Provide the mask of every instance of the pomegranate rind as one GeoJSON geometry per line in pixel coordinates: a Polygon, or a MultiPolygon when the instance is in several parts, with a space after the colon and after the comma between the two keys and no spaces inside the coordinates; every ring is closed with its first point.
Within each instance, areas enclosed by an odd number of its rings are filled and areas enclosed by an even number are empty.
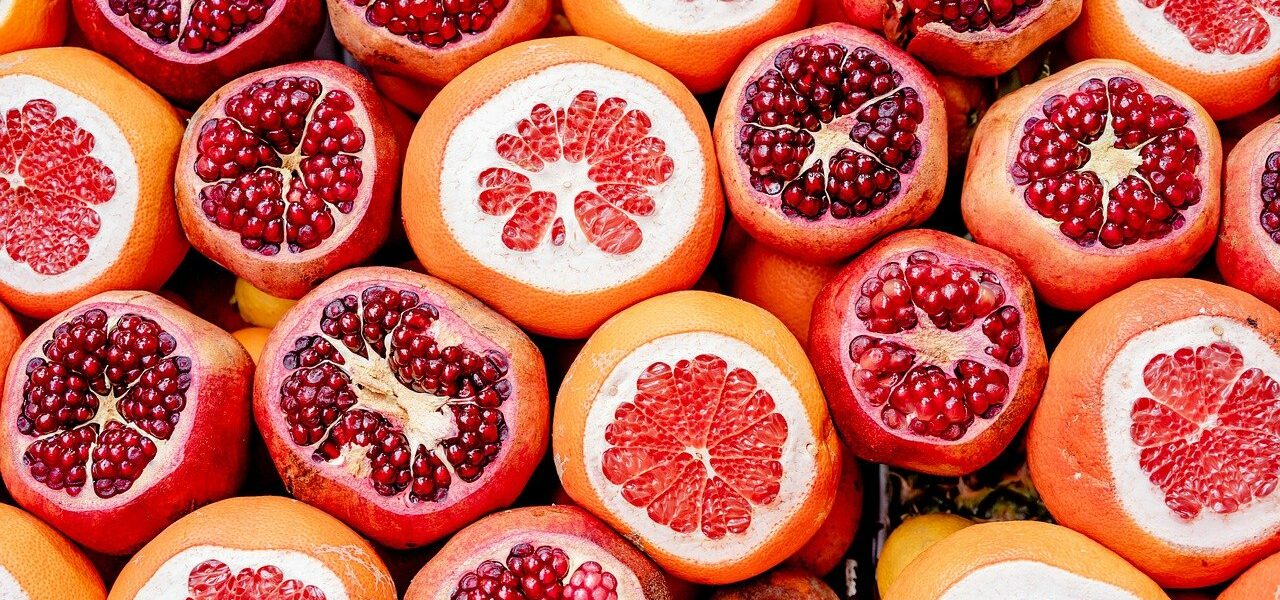
{"type": "Polygon", "coordinates": [[[440,539],[485,514],[514,503],[546,452],[549,433],[549,411],[546,375],[543,360],[536,346],[518,327],[471,296],[433,277],[390,267],[361,267],[346,270],[324,282],[290,309],[272,331],[261,354],[255,381],[253,415],[287,489],[298,499],[320,508],[383,545],[396,548],[418,547],[440,539]],[[500,406],[509,430],[500,450],[475,481],[465,482],[455,477],[445,499],[410,503],[405,492],[386,497],[375,492],[367,476],[357,476],[339,466],[314,461],[312,447],[301,447],[290,438],[289,427],[279,406],[279,386],[290,373],[281,360],[298,338],[319,333],[319,318],[329,301],[377,285],[416,292],[424,302],[434,304],[442,313],[451,312],[471,329],[462,336],[468,346],[496,349],[508,357],[511,394],[500,406]]]}
{"type": "Polygon", "coordinates": [[[1002,26],[992,25],[982,31],[956,32],[946,23],[937,21],[924,24],[907,43],[907,51],[931,67],[958,75],[973,77],[993,77],[1007,72],[1037,49],[1075,22],[1081,12],[1082,0],[1048,0],[1002,26]]]}
{"type": "MultiPolygon", "coordinates": [[[[223,560],[235,571],[245,568],[267,566],[262,564],[241,564],[227,557],[255,556],[269,561],[272,556],[284,559],[295,557],[322,563],[330,577],[340,580],[346,598],[353,600],[396,600],[395,587],[387,568],[369,543],[335,518],[302,502],[275,496],[231,498],[199,509],[173,524],[133,556],[124,567],[112,588],[109,600],[130,600],[147,596],[138,593],[151,586],[187,592],[186,569],[170,569],[181,572],[182,580],[154,580],[170,560],[184,554],[223,560]]],[[[285,569],[286,579],[299,576],[285,569]]]]}
{"type": "Polygon", "coordinates": [[[1144,279],[1181,276],[1189,272],[1212,247],[1220,216],[1221,139],[1211,117],[1193,99],[1129,63],[1117,60],[1098,59],[1081,62],[1005,96],[994,103],[975,129],[961,200],[962,216],[975,241],[1010,255],[1032,282],[1039,298],[1050,306],[1080,312],[1116,292],[1144,279]],[[1105,81],[1113,77],[1124,77],[1142,84],[1150,95],[1166,95],[1191,114],[1186,127],[1195,133],[1202,155],[1195,174],[1202,187],[1200,202],[1181,211],[1186,223],[1163,237],[1110,249],[1098,242],[1084,248],[1060,232],[1058,223],[1037,213],[1024,199],[1024,187],[1015,183],[1010,168],[1015,163],[1025,122],[1030,118],[1043,115],[1041,106],[1053,95],[1073,93],[1083,81],[1096,78],[1105,81]]]}
{"type": "Polygon", "coordinates": [[[249,407],[254,363],[233,336],[162,298],[146,292],[105,292],[74,306],[41,325],[28,338],[10,364],[0,409],[0,475],[17,503],[89,549],[106,554],[121,555],[135,551],[171,523],[196,508],[231,496],[239,489],[247,471],[250,424],[249,407]],[[169,439],[159,444],[158,452],[129,490],[108,498],[98,497],[88,485],[75,497],[62,490],[54,490],[35,480],[23,461],[23,454],[35,438],[18,432],[15,424],[22,409],[26,366],[31,359],[43,355],[42,347],[63,322],[94,308],[103,309],[112,319],[128,312],[152,319],[177,340],[177,354],[191,358],[190,383],[180,420],[169,439]]]}
{"type": "Polygon", "coordinates": [[[327,0],[328,10],[333,29],[340,43],[363,65],[371,69],[403,77],[431,86],[443,86],[478,61],[507,46],[532,39],[546,27],[551,17],[551,4],[549,0],[509,0],[506,7],[497,14],[487,30],[474,34],[464,34],[463,38],[439,48],[433,48],[413,42],[404,36],[394,34],[369,22],[366,17],[367,6],[359,6],[350,0],[327,0]]]}
{"type": "MultiPolygon", "coordinates": [[[[1047,357],[1031,285],[1011,259],[997,251],[941,232],[919,229],[894,233],[853,260],[825,286],[815,303],[810,332],[810,356],[827,397],[833,419],[850,450],[860,458],[931,474],[953,476],[971,473],[997,457],[1006,448],[1034,410],[1048,374],[1047,357]],[[905,262],[906,257],[919,249],[937,253],[944,264],[954,262],[988,269],[997,275],[1007,295],[1004,304],[1015,307],[1020,314],[1019,334],[1024,355],[1021,363],[1011,367],[984,355],[982,348],[970,348],[966,358],[1001,367],[1009,376],[1009,396],[994,419],[976,419],[962,438],[955,441],[896,432],[887,428],[874,408],[855,395],[850,343],[857,335],[881,336],[866,329],[854,311],[864,281],[889,262],[905,262]]],[[[961,343],[965,333],[934,330],[938,344],[961,343]]],[[[919,346],[916,351],[925,356],[937,350],[919,346]]],[[[922,317],[918,329],[934,327],[922,317]]],[[[981,327],[977,321],[968,328],[981,327]]]]}
{"type": "MultiPolygon", "coordinates": [[[[1274,17],[1264,17],[1270,30],[1266,46],[1252,54],[1208,54],[1197,51],[1190,44],[1185,33],[1165,17],[1166,6],[1149,7],[1148,3],[1123,0],[1086,0],[1079,18],[1065,35],[1066,48],[1071,59],[1080,61],[1097,58],[1125,59],[1195,98],[1215,120],[1223,120],[1245,113],[1262,105],[1280,90],[1280,79],[1274,76],[1280,65],[1280,32],[1274,17]]],[[[1196,15],[1212,10],[1213,3],[1187,4],[1182,9],[1196,15]]],[[[1261,4],[1242,3],[1238,6],[1266,14],[1261,4]]],[[[1238,19],[1237,15],[1215,15],[1207,18],[1230,22],[1238,19]]]]}
{"type": "MultiPolygon", "coordinates": [[[[445,87],[418,121],[406,158],[401,207],[414,251],[428,272],[471,293],[532,333],[561,338],[584,338],[609,317],[637,301],[663,293],[693,287],[713,255],[723,222],[724,205],[710,133],[697,100],[670,74],[607,43],[589,38],[572,36],[520,43],[489,56],[445,87]],[[656,265],[621,283],[578,292],[532,285],[485,263],[461,242],[445,219],[441,200],[443,171],[452,167],[444,160],[446,148],[454,132],[449,128],[461,122],[509,85],[565,65],[589,65],[650,82],[670,104],[667,108],[693,119],[684,124],[703,161],[687,168],[700,170],[699,186],[674,196],[669,185],[657,200],[696,204],[690,228],[664,255],[654,259],[655,248],[643,248],[626,256],[631,260],[656,260],[656,265]]],[[[651,219],[642,225],[648,243],[654,228],[670,224],[651,219]]],[[[597,272],[576,276],[576,283],[593,281],[597,272]]],[[[572,82],[589,90],[591,82],[572,82]]],[[[502,244],[497,237],[484,243],[502,244]]]]}
{"type": "Polygon", "coordinates": [[[782,567],[755,578],[718,589],[710,596],[710,600],[760,600],[768,598],[785,598],[797,600],[839,600],[839,596],[824,582],[817,576],[809,572],[791,567],[782,567]]]}
{"type": "Polygon", "coordinates": [[[1280,307],[1280,246],[1263,228],[1260,221],[1264,206],[1262,181],[1269,155],[1280,150],[1280,120],[1270,119],[1251,131],[1240,140],[1231,151],[1227,159],[1222,201],[1222,223],[1215,252],[1216,263],[1225,282],[1233,287],[1246,291],[1273,306],[1280,307]]]}
{"type": "MultiPolygon", "coordinates": [[[[683,291],[655,297],[630,307],[602,325],[588,341],[569,370],[557,396],[553,421],[553,457],[564,489],[575,502],[639,545],[663,568],[676,577],[697,583],[722,584],[756,576],[791,556],[810,539],[830,512],[840,477],[842,447],[827,414],[818,381],[799,344],[776,317],[748,303],[709,292],[683,291]],[[620,373],[623,362],[673,362],[686,357],[645,353],[644,346],[669,340],[678,345],[681,337],[700,338],[707,336],[729,338],[722,348],[697,348],[702,352],[716,352],[734,367],[747,359],[729,348],[742,344],[779,370],[790,390],[760,388],[775,395],[778,413],[788,414],[788,436],[810,441],[803,456],[782,454],[783,469],[799,470],[806,463],[812,472],[801,472],[789,488],[785,473],[777,500],[753,506],[753,530],[712,541],[699,531],[684,535],[654,521],[647,513],[623,500],[619,486],[608,483],[599,466],[603,445],[587,447],[603,435],[589,423],[612,419],[616,391],[606,388],[617,374],[634,382],[639,372],[620,373]],[[787,501],[792,505],[791,514],[766,514],[787,501]],[[784,394],[799,399],[801,406],[782,406],[784,394]],[[754,522],[772,522],[770,530],[762,531],[754,522]]],[[[766,372],[753,373],[763,382],[771,380],[766,372]]]]}
{"type": "Polygon", "coordinates": [[[925,598],[956,600],[985,592],[997,597],[1031,597],[1059,600],[1074,598],[1092,598],[1098,600],[1169,600],[1157,584],[1120,556],[1081,534],[1061,526],[1035,521],[1007,521],[979,524],[964,528],[947,536],[930,546],[908,565],[884,596],[885,600],[911,600],[925,598]],[[995,576],[1000,590],[977,587],[984,576],[995,576]]]}
{"type": "Polygon", "coordinates": [[[716,148],[729,206],[735,218],[756,241],[810,262],[833,262],[854,254],[890,232],[925,222],[941,201],[947,173],[947,130],[942,96],[934,77],[915,59],[877,34],[843,23],[833,23],[803,30],[765,42],[746,56],[727,85],[715,121],[716,148]],[[822,44],[835,43],[850,49],[866,47],[888,60],[903,77],[903,87],[915,88],[925,108],[924,118],[917,128],[922,147],[910,173],[899,173],[901,192],[884,206],[865,216],[837,219],[824,215],[816,220],[785,216],[781,210],[781,195],[767,195],[752,188],[748,167],[738,153],[739,132],[744,123],[739,114],[747,100],[745,95],[748,85],[775,67],[775,57],[782,51],[799,43],[822,44]]]}
{"type": "MultiPolygon", "coordinates": [[[[161,162],[137,164],[135,207],[130,222],[104,222],[101,228],[126,228],[119,253],[114,256],[95,256],[91,239],[89,257],[79,267],[92,268],[96,274],[85,282],[69,286],[39,282],[46,277],[35,275],[29,267],[21,265],[27,277],[36,280],[19,283],[0,278],[0,297],[12,310],[42,320],[98,293],[116,289],[158,290],[180,264],[189,246],[181,232],[173,199],[173,166],[183,127],[171,105],[117,65],[90,50],[66,47],[18,51],[0,57],[0,76],[33,77],[71,93],[107,114],[129,148],[110,150],[130,153],[134,161],[157,160],[161,162]]],[[[59,115],[81,120],[87,116],[62,112],[68,107],[59,107],[59,115]]],[[[11,108],[19,108],[28,98],[23,98],[11,108]]]]}
{"type": "MultiPolygon", "coordinates": [[[[397,75],[375,71],[370,71],[370,78],[374,85],[384,98],[405,111],[414,115],[420,115],[439,92],[439,87],[422,84],[410,79],[397,75]]],[[[416,119],[409,123],[408,131],[411,133],[416,123],[416,119]]],[[[407,148],[408,137],[404,143],[407,148]]]]}
{"type": "Polygon", "coordinates": [[[279,0],[272,5],[261,23],[246,32],[236,35],[227,44],[209,52],[196,54],[179,51],[177,42],[160,47],[141,30],[134,27],[127,17],[118,16],[108,8],[106,0],[71,0],[76,22],[91,46],[106,55],[179,106],[194,107],[227,82],[249,72],[305,58],[314,50],[322,32],[325,13],[321,0],[279,0]]]}
{"type": "Polygon", "coordinates": [[[570,573],[583,562],[595,561],[618,579],[617,597],[651,600],[670,600],[672,596],[667,587],[665,576],[649,558],[591,514],[572,506],[539,506],[508,510],[488,516],[461,530],[414,576],[404,600],[434,600],[450,597],[463,575],[479,566],[485,560],[505,561],[510,550],[518,544],[547,545],[564,550],[570,559],[570,573]]]}
{"type": "Polygon", "coordinates": [[[41,600],[59,598],[73,598],[87,600],[101,600],[106,598],[106,590],[101,577],[94,566],[79,548],[48,525],[18,508],[0,504],[0,593],[10,598],[41,600]]]}
{"type": "MultiPolygon", "coordinates": [[[[564,11],[577,34],[601,39],[654,63],[676,76],[696,95],[722,88],[747,53],[766,40],[796,31],[805,26],[813,12],[814,0],[766,0],[767,9],[762,10],[744,5],[721,9],[726,11],[759,13],[744,21],[725,23],[709,13],[692,16],[678,28],[648,21],[645,16],[633,14],[627,7],[628,0],[565,0],[564,11]]],[[[678,4],[668,8],[654,7],[654,11],[686,10],[678,4]]],[[[681,18],[667,14],[673,20],[681,18]]]]}
{"type": "MultiPolygon", "coordinates": [[[[1116,551],[1165,587],[1202,587],[1229,579],[1257,560],[1280,549],[1280,519],[1275,518],[1274,499],[1258,499],[1233,517],[1206,510],[1197,519],[1180,523],[1174,529],[1186,527],[1184,539],[1171,539],[1152,525],[1167,522],[1163,515],[1178,519],[1164,501],[1164,493],[1149,482],[1147,473],[1140,478],[1116,472],[1115,461],[1121,459],[1133,463],[1125,468],[1139,473],[1133,442],[1127,438],[1130,410],[1141,395],[1137,391],[1110,399],[1106,394],[1113,369],[1142,369],[1159,350],[1131,347],[1135,337],[1168,327],[1191,327],[1191,321],[1208,320],[1222,325],[1196,324],[1196,332],[1203,331],[1202,340],[1194,340],[1192,331],[1162,330],[1161,338],[1173,333],[1195,345],[1205,345],[1233,331],[1258,338],[1252,344],[1263,344],[1280,353],[1280,313],[1247,293],[1215,283],[1189,279],[1163,279],[1140,282],[1096,305],[1078,319],[1055,350],[1044,395],[1028,430],[1028,462],[1036,487],[1056,521],[1085,534],[1116,551]],[[1119,366],[1116,361],[1127,351],[1129,360],[1142,355],[1139,365],[1119,366]],[[1237,538],[1225,544],[1220,538],[1225,537],[1237,538]]],[[[1274,356],[1245,356],[1245,367],[1261,367],[1274,361],[1274,356]]]]}
{"type": "Polygon", "coordinates": [[[290,64],[252,73],[229,82],[207,99],[193,115],[182,141],[175,178],[178,212],[182,225],[194,248],[260,289],[274,296],[293,299],[302,297],[318,282],[339,271],[365,262],[387,239],[400,171],[400,152],[384,102],[367,79],[349,67],[332,61],[322,60],[290,64]],[[345,91],[355,101],[355,108],[346,113],[364,134],[364,149],[348,155],[361,158],[362,183],[352,211],[345,214],[332,210],[337,226],[331,235],[316,247],[296,252],[283,245],[277,254],[267,257],[242,245],[239,232],[221,228],[207,217],[201,207],[201,191],[214,184],[202,180],[194,168],[200,154],[198,143],[203,125],[211,120],[228,118],[225,105],[227,99],[256,83],[273,81],[283,77],[308,77],[318,80],[323,87],[317,106],[330,91],[345,91]]]}

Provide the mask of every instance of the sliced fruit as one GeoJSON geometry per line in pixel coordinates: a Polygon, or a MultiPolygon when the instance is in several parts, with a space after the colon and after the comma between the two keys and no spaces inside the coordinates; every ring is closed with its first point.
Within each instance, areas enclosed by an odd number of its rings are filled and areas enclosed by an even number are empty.
{"type": "Polygon", "coordinates": [[[259,600],[396,600],[396,591],[386,567],[369,543],[333,517],[298,501],[272,496],[232,498],[203,507],[173,524],[127,562],[111,590],[110,600],[127,600],[147,598],[186,598],[190,600],[218,600],[236,598],[259,600]]]}
{"type": "Polygon", "coordinates": [[[806,26],[813,12],[814,0],[567,0],[563,0],[564,11],[577,34],[602,39],[661,67],[674,75],[695,93],[701,94],[722,88],[743,58],[754,48],[766,40],[796,31],[806,26]]]}
{"type": "Polygon", "coordinates": [[[55,530],[31,515],[15,507],[0,504],[0,597],[16,600],[101,600],[107,597],[102,579],[93,565],[75,545],[55,530]]]}
{"type": "Polygon", "coordinates": [[[847,450],[842,450],[842,470],[833,506],[827,517],[806,544],[785,561],[784,565],[800,568],[819,577],[825,576],[842,563],[855,538],[862,513],[863,487],[859,461],[847,450]]]}
{"type": "Polygon", "coordinates": [[[893,530],[885,541],[876,562],[875,577],[877,588],[881,596],[885,596],[893,583],[907,566],[923,552],[944,538],[974,523],[966,518],[946,513],[934,513],[909,517],[893,530]]]}
{"type": "Polygon", "coordinates": [[[1166,279],[1139,283],[1097,304],[1075,322],[1055,351],[1043,399],[1028,432],[1028,459],[1034,481],[1055,520],[1090,536],[1133,562],[1165,587],[1200,587],[1224,581],[1280,547],[1280,518],[1273,509],[1280,451],[1280,353],[1280,312],[1244,292],[1200,280],[1166,279]]]}
{"type": "Polygon", "coordinates": [[[275,327],[260,357],[255,389],[254,415],[286,487],[294,496],[327,511],[383,545],[401,549],[424,545],[451,533],[484,514],[513,503],[545,453],[548,434],[548,393],[543,361],[532,341],[514,325],[473,298],[434,278],[394,268],[372,267],[345,270],[306,295],[275,327]]]}
{"type": "Polygon", "coordinates": [[[1186,274],[1211,247],[1219,218],[1221,150],[1217,129],[1207,113],[1190,97],[1125,61],[1091,60],[1075,65],[1001,98],[991,108],[976,129],[962,196],[963,218],[975,240],[1010,255],[1027,274],[1042,300],[1055,307],[1080,311],[1139,280],[1186,274]]]}
{"type": "Polygon", "coordinates": [[[917,600],[921,599],[956,600],[972,598],[1034,598],[1046,600],[1167,600],[1167,596],[1156,583],[1122,558],[1086,537],[1065,527],[1033,521],[1011,521],[981,524],[959,530],[929,547],[904,569],[884,596],[885,600],[917,600]]]}
{"type": "Polygon", "coordinates": [[[1277,30],[1280,7],[1273,3],[1244,0],[1085,0],[1080,18],[1067,32],[1066,43],[1070,55],[1077,60],[1096,58],[1115,58],[1129,61],[1194,98],[1216,119],[1227,119],[1260,106],[1280,90],[1280,79],[1274,76],[1280,66],[1280,34],[1277,30]]]}
{"type": "Polygon", "coordinates": [[[69,17],[68,0],[2,0],[0,4],[0,54],[31,48],[55,46],[61,44],[66,34],[69,17]]]}
{"type": "Polygon", "coordinates": [[[839,596],[823,581],[811,573],[799,569],[789,568],[780,568],[744,582],[719,589],[710,596],[712,600],[839,600],[839,596]]]}
{"type": "Polygon", "coordinates": [[[1010,442],[1034,409],[1044,384],[1047,368],[1045,350],[1030,284],[1009,257],[954,236],[929,230],[911,230],[893,234],[855,259],[828,283],[815,303],[810,335],[810,354],[830,404],[833,418],[853,453],[864,459],[939,475],[958,475],[972,472],[994,459],[1010,442]]]}
{"type": "Polygon", "coordinates": [[[1223,196],[1223,220],[1215,253],[1217,266],[1225,282],[1232,286],[1250,293],[1274,306],[1280,307],[1280,120],[1273,118],[1266,121],[1243,137],[1228,156],[1223,196]]]}
{"type": "Polygon", "coordinates": [[[840,475],[840,445],[828,420],[825,401],[802,349],[777,318],[746,302],[707,292],[689,291],[669,294],[641,302],[606,322],[588,341],[569,371],[556,399],[553,438],[555,464],[566,492],[578,503],[642,546],[653,559],[676,577],[700,583],[724,584],[756,576],[793,554],[811,538],[831,510],[840,475]]]}
{"type": "Polygon", "coordinates": [[[332,61],[309,61],[252,73],[225,84],[195,112],[183,141],[176,179],[179,217],[195,248],[270,295],[298,299],[323,278],[368,259],[387,238],[400,166],[400,151],[381,100],[368,80],[350,68],[332,61]]]}
{"type": "Polygon", "coordinates": [[[310,55],[320,37],[324,22],[323,0],[71,0],[78,25],[93,48],[107,55],[175,103],[190,108],[198,105],[225,83],[246,73],[302,59],[310,55]]]}
{"type": "Polygon", "coordinates": [[[1218,596],[1218,600],[1252,600],[1262,598],[1273,598],[1280,594],[1280,554],[1275,554],[1255,564],[1242,574],[1218,596]]]}
{"type": "Polygon", "coordinates": [[[273,296],[259,289],[245,279],[237,278],[233,298],[239,312],[244,321],[258,327],[271,328],[280,320],[287,311],[297,304],[297,300],[290,299],[273,296]]]}
{"type": "Polygon", "coordinates": [[[484,59],[443,89],[421,117],[407,155],[402,206],[408,238],[426,270],[472,293],[530,331],[555,337],[585,337],[609,316],[645,297],[693,286],[710,260],[723,221],[723,201],[706,119],[695,99],[676,79],[655,66],[603,42],[583,37],[564,37],[521,43],[484,59]]]}
{"type": "Polygon", "coordinates": [[[729,290],[732,295],[764,308],[780,319],[803,346],[807,347],[810,319],[814,301],[823,287],[840,269],[840,265],[811,263],[778,251],[753,240],[727,260],[729,273],[729,290]]]}
{"type": "Polygon", "coordinates": [[[548,23],[551,13],[550,0],[468,0],[443,2],[439,0],[327,0],[332,27],[339,41],[360,63],[372,70],[394,75],[431,86],[442,86],[473,64],[500,49],[535,37],[548,23]]]}
{"type": "Polygon", "coordinates": [[[143,292],[107,292],[90,298],[51,319],[31,333],[9,366],[0,413],[0,474],[17,503],[90,549],[107,554],[127,554],[138,549],[162,529],[196,507],[231,496],[243,481],[247,466],[250,386],[254,364],[232,336],[156,295],[143,292]]]}
{"type": "Polygon", "coordinates": [[[446,598],[462,600],[563,598],[567,600],[615,600],[627,598],[665,600],[671,597],[663,575],[650,560],[596,518],[576,507],[551,506],[521,508],[491,515],[465,528],[452,538],[413,579],[404,600],[434,600],[446,598]]]}
{"type": "Polygon", "coordinates": [[[0,196],[0,298],[12,309],[36,318],[49,317],[99,292],[114,289],[157,290],[175,269],[187,250],[173,203],[173,165],[183,126],[164,99],[104,57],[79,48],[46,48],[9,53],[0,59],[0,196]]]}
{"type": "Polygon", "coordinates": [[[849,256],[889,232],[925,221],[941,198],[947,170],[945,109],[934,78],[914,59],[876,34],[845,24],[830,24],[779,37],[757,47],[746,57],[727,86],[716,120],[715,139],[729,203],[738,222],[758,241],[808,261],[829,262],[849,256]]]}

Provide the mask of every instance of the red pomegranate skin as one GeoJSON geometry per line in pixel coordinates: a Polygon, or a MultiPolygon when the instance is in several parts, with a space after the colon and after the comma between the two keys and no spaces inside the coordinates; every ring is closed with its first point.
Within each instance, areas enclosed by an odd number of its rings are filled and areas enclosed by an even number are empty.
{"type": "MultiPolygon", "coordinates": [[[[192,109],[226,82],[252,71],[301,59],[311,55],[324,29],[325,11],[323,0],[248,0],[251,6],[267,6],[261,21],[232,35],[225,44],[197,52],[181,50],[182,36],[187,30],[187,15],[181,15],[177,26],[182,30],[171,43],[161,44],[130,22],[130,15],[117,15],[110,7],[116,0],[73,0],[72,8],[77,24],[92,48],[110,58],[178,105],[192,109]]],[[[217,8],[229,0],[195,0],[217,8]]],[[[153,0],[148,4],[179,5],[179,0],[153,0]]]]}
{"type": "Polygon", "coordinates": [[[1280,240],[1280,155],[1280,121],[1272,117],[1245,135],[1229,154],[1225,169],[1225,182],[1222,199],[1222,221],[1215,252],[1216,265],[1226,283],[1251,294],[1273,306],[1280,307],[1280,240]]]}
{"type": "MultiPolygon", "coordinates": [[[[546,452],[549,436],[549,406],[545,367],[540,352],[530,339],[516,326],[474,298],[431,276],[390,267],[351,268],[327,280],[299,301],[274,328],[262,352],[255,381],[254,417],[286,488],[296,498],[325,510],[384,546],[403,549],[423,546],[450,534],[487,513],[509,506],[516,500],[546,452]],[[369,474],[370,461],[360,445],[343,446],[349,454],[337,462],[315,458],[341,425],[336,419],[316,440],[304,446],[294,441],[282,401],[282,385],[293,371],[285,362],[300,338],[322,335],[319,325],[327,305],[350,294],[357,297],[374,286],[415,293],[424,305],[436,306],[441,315],[454,314],[458,320],[446,326],[450,340],[440,346],[456,344],[484,356],[483,349],[504,355],[509,394],[499,405],[507,430],[498,450],[470,482],[453,470],[442,498],[411,498],[416,487],[401,488],[387,495],[379,492],[369,474]],[[355,461],[348,471],[344,466],[347,461],[355,461]]],[[[362,410],[384,413],[366,404],[368,391],[352,385],[357,403],[343,410],[339,419],[362,410]]],[[[403,416],[388,413],[392,431],[405,430],[403,416]]]]}
{"type": "MultiPolygon", "coordinates": [[[[827,398],[835,424],[850,450],[860,458],[937,475],[953,476],[970,473],[994,459],[1007,446],[1034,409],[1047,378],[1047,360],[1031,285],[1012,260],[996,251],[942,232],[920,229],[895,233],[850,262],[826,285],[816,301],[811,325],[809,354],[827,398]],[[855,343],[860,336],[905,343],[914,353],[911,369],[892,387],[903,392],[911,390],[909,378],[934,364],[953,379],[948,383],[962,383],[975,377],[984,384],[1000,378],[995,372],[980,376],[967,373],[954,377],[962,362],[975,362],[1007,375],[1003,400],[992,400],[988,408],[980,411],[966,395],[967,423],[953,421],[960,435],[943,434],[919,435],[910,430],[909,422],[923,412],[919,404],[911,405],[917,412],[903,416],[904,424],[895,429],[888,426],[884,412],[896,405],[892,398],[878,405],[870,402],[855,389],[855,343]],[[898,334],[872,329],[858,307],[868,280],[876,278],[886,264],[908,265],[909,256],[922,251],[935,254],[944,268],[955,265],[992,274],[1004,294],[993,310],[979,312],[968,325],[959,326],[958,308],[950,312],[955,330],[935,326],[934,311],[926,311],[917,291],[929,288],[911,284],[910,274],[905,279],[912,294],[911,310],[919,322],[898,334]],[[1000,335],[985,334],[989,319],[999,321],[1009,306],[1017,314],[1017,323],[1006,322],[1000,335]],[[991,347],[1011,349],[1006,356],[992,355],[991,347]]],[[[930,287],[946,298],[944,279],[930,287]]],[[[977,306],[970,298],[962,306],[977,306]]]]}
{"type": "MultiPolygon", "coordinates": [[[[113,555],[131,554],[174,521],[199,507],[234,495],[243,482],[247,468],[250,427],[250,404],[253,363],[243,348],[232,336],[161,297],[147,292],[115,291],[96,295],[50,319],[33,332],[9,366],[0,413],[0,474],[17,503],[92,551],[113,555]],[[153,320],[177,339],[177,345],[171,355],[191,358],[191,380],[176,428],[157,454],[128,491],[103,499],[87,484],[73,500],[64,490],[54,490],[35,480],[22,457],[35,438],[20,432],[15,424],[22,410],[27,366],[31,360],[44,356],[42,346],[54,335],[56,327],[95,308],[105,310],[110,318],[132,313],[153,320]]],[[[102,401],[97,412],[106,410],[107,401],[102,401]]]]}

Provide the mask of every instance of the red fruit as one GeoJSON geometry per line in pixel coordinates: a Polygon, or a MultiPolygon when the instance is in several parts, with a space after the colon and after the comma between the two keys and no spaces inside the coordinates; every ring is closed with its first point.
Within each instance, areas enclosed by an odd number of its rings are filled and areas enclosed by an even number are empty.
{"type": "Polygon", "coordinates": [[[120,554],[132,553],[173,521],[200,506],[233,495],[243,480],[247,462],[252,361],[233,337],[162,298],[146,292],[104,292],[72,307],[43,324],[24,342],[10,365],[0,411],[0,474],[17,503],[97,553],[120,554]]]}
{"type": "Polygon", "coordinates": [[[860,458],[938,475],[957,475],[971,472],[991,461],[1007,446],[1037,403],[1047,375],[1046,355],[1030,284],[1012,261],[1000,253],[947,234],[926,230],[911,230],[892,235],[855,259],[827,284],[815,304],[810,336],[810,353],[838,427],[850,449],[860,458]]]}
{"type": "Polygon", "coordinates": [[[1218,225],[1221,155],[1218,131],[1207,113],[1189,97],[1126,62],[1094,59],[1068,68],[997,100],[977,127],[962,196],[963,218],[975,240],[1010,255],[1027,274],[1043,301],[1055,307],[1080,311],[1139,280],[1186,274],[1209,249],[1218,225]]]}
{"type": "Polygon", "coordinates": [[[886,0],[841,0],[844,12],[848,22],[868,30],[879,32],[883,31],[886,12],[889,8],[886,0]]]}
{"type": "Polygon", "coordinates": [[[990,106],[994,89],[989,80],[956,76],[940,73],[937,78],[946,109],[947,136],[950,164],[959,165],[967,160],[972,143],[975,129],[990,106]]]}
{"type": "Polygon", "coordinates": [[[73,10],[78,24],[91,46],[119,63],[136,76],[176,103],[194,107],[228,81],[246,73],[309,56],[315,46],[323,28],[324,10],[320,0],[73,0],[73,10]]]}
{"type": "Polygon", "coordinates": [[[715,138],[729,203],[736,218],[756,240],[800,258],[821,262],[843,258],[861,249],[888,232],[924,221],[938,205],[946,175],[946,129],[943,103],[932,75],[913,59],[875,34],[844,24],[828,24],[780,37],[762,45],[747,56],[728,84],[716,121],[715,138]]]}
{"type": "Polygon", "coordinates": [[[286,487],[299,499],[331,513],[382,544],[400,549],[433,542],[488,512],[513,502],[545,452],[548,436],[548,393],[542,359],[533,343],[517,327],[471,297],[432,277],[394,268],[372,267],[347,270],[323,283],[292,307],[275,327],[259,360],[254,407],[256,420],[286,487]]]}
{"type": "Polygon", "coordinates": [[[572,600],[669,600],[671,596],[663,575],[649,559],[593,516],[576,507],[552,506],[521,508],[496,514],[482,519],[458,533],[414,578],[404,600],[491,600],[559,599],[572,600]]]}
{"type": "Polygon", "coordinates": [[[333,30],[342,44],[360,63],[372,69],[432,86],[442,86],[475,62],[504,47],[535,38],[547,25],[551,16],[550,0],[339,0],[327,0],[333,30]]]}
{"type": "Polygon", "coordinates": [[[332,61],[313,61],[277,67],[242,77],[224,86],[196,111],[184,136],[176,180],[179,216],[194,247],[265,292],[278,297],[299,298],[317,282],[342,269],[365,261],[386,240],[400,168],[400,151],[382,100],[368,81],[350,68],[332,61]]]}
{"type": "Polygon", "coordinates": [[[1216,250],[1216,261],[1223,278],[1229,285],[1248,292],[1274,306],[1280,307],[1280,120],[1272,118],[1243,137],[1228,156],[1223,197],[1223,221],[1216,250]]]}

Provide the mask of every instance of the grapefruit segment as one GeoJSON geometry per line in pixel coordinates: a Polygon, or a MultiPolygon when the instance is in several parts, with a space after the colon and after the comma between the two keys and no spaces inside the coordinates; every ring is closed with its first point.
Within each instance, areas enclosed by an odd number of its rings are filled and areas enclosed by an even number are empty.
{"type": "Polygon", "coordinates": [[[228,565],[216,559],[210,559],[194,567],[190,574],[188,586],[188,600],[219,600],[235,594],[246,594],[258,600],[327,600],[324,592],[315,586],[305,584],[295,579],[286,579],[282,571],[274,565],[263,566],[257,569],[245,568],[234,574],[228,565]]]}
{"type": "Polygon", "coordinates": [[[1241,54],[1253,54],[1265,48],[1271,35],[1270,26],[1262,13],[1272,17],[1280,18],[1280,4],[1266,0],[1142,0],[1144,5],[1153,9],[1162,9],[1165,18],[1185,35],[1187,40],[1196,51],[1204,53],[1241,54]]]}

